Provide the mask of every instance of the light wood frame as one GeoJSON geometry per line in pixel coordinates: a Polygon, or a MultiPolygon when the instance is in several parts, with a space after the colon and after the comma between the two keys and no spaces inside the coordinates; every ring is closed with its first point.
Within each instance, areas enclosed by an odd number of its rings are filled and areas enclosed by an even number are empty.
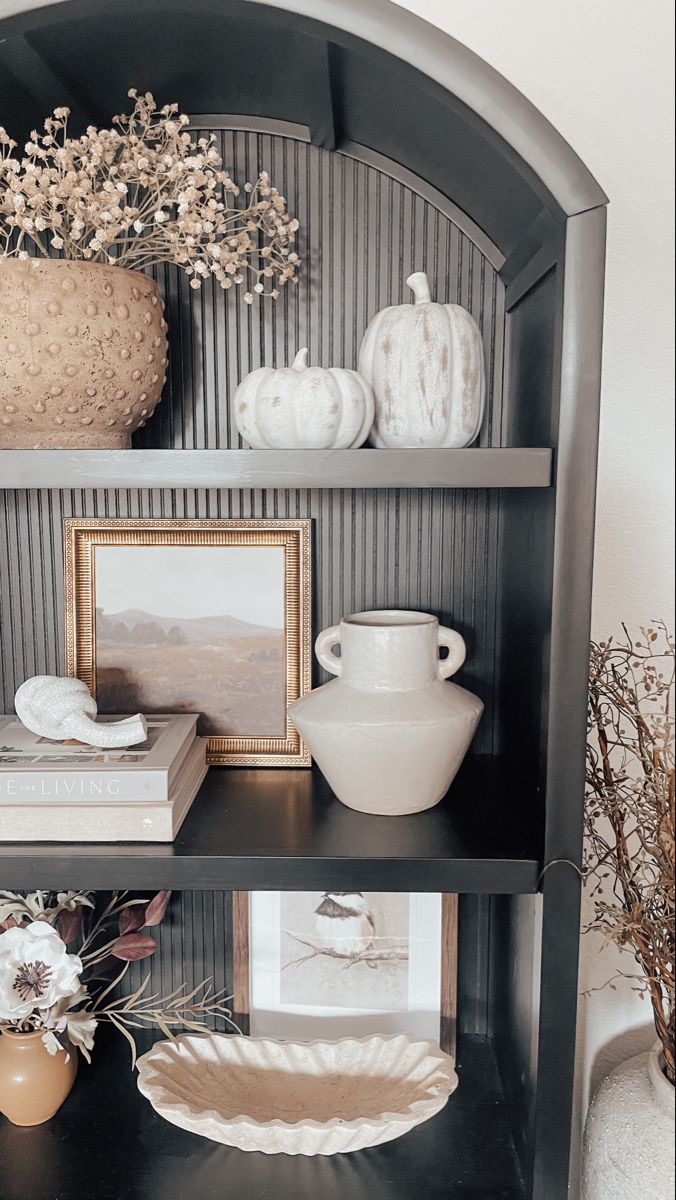
{"type": "MultiPolygon", "coordinates": [[[[455,1060],[457,1043],[458,971],[458,896],[454,893],[442,893],[441,930],[441,977],[439,1046],[455,1060]]],[[[248,1034],[250,1030],[250,967],[249,944],[250,931],[249,892],[232,892],[232,1005],[233,1019],[242,1032],[248,1034]]]]}
{"type": "MultiPolygon", "coordinates": [[[[80,678],[96,696],[96,645],[95,626],[96,592],[95,552],[97,546],[281,546],[284,550],[286,706],[310,690],[311,636],[310,584],[311,580],[310,519],[283,520],[115,519],[69,518],[64,521],[65,572],[66,667],[68,675],[80,678]]],[[[213,765],[295,767],[311,765],[309,751],[286,713],[286,730],[283,736],[209,736],[207,761],[213,765]]]]}

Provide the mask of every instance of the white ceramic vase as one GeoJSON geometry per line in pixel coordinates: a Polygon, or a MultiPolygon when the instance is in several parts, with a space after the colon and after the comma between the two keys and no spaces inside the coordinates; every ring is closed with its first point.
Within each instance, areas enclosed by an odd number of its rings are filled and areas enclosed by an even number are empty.
{"type": "Polygon", "coordinates": [[[651,1051],[632,1058],[615,1069],[602,1083],[590,1107],[585,1126],[582,1200],[673,1200],[675,1181],[674,1157],[675,1091],[661,1069],[661,1045],[657,1042],[651,1051]]]}
{"type": "Polygon", "coordinates": [[[435,616],[419,612],[386,610],[353,614],[319,635],[314,648],[319,662],[337,678],[291,704],[289,713],[337,797],[348,807],[371,814],[398,815],[414,813],[432,807],[444,796],[468,749],[483,710],[482,701],[465,689],[445,681],[459,669],[465,658],[465,644],[459,633],[440,626],[435,616]],[[448,657],[440,661],[439,646],[448,647],[448,657]],[[340,644],[340,658],[333,651],[340,644]]]}

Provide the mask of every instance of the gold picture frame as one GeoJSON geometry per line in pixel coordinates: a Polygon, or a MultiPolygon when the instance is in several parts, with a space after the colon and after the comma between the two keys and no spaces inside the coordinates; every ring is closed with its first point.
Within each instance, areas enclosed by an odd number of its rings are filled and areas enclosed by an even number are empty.
{"type": "Polygon", "coordinates": [[[95,697],[97,692],[97,604],[97,550],[104,547],[149,548],[270,547],[283,548],[283,575],[279,600],[283,605],[283,649],[282,654],[284,701],[283,731],[278,735],[238,732],[233,734],[208,732],[208,762],[213,765],[296,767],[310,765],[310,753],[288,716],[288,705],[311,689],[311,578],[310,519],[257,520],[221,519],[137,519],[69,518],[64,520],[65,564],[66,673],[85,682],[95,697]]]}

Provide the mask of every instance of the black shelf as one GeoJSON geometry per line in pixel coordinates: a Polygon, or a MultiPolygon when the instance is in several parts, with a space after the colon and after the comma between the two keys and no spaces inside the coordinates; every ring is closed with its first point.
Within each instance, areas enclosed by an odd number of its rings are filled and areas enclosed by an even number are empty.
{"type": "Polygon", "coordinates": [[[459,1050],[459,1086],[440,1115],[387,1145],[346,1155],[309,1158],[247,1153],[213,1143],[165,1122],[139,1094],[129,1064],[129,1051],[121,1036],[115,1041],[101,1034],[91,1067],[81,1063],[75,1087],[59,1114],[50,1123],[31,1129],[19,1129],[0,1117],[0,1192],[4,1200],[152,1200],[330,1200],[500,1200],[522,1200],[523,1191],[506,1108],[490,1041],[479,1037],[463,1038],[459,1050]]]}
{"type": "Polygon", "coordinates": [[[552,448],[543,447],[484,448],[472,447],[460,449],[259,450],[237,449],[209,450],[26,450],[0,451],[0,487],[9,488],[380,488],[384,487],[515,488],[546,488],[551,485],[552,448]]]}
{"type": "Polygon", "coordinates": [[[376,817],[354,812],[337,801],[322,776],[314,770],[212,768],[174,844],[118,844],[4,843],[0,845],[0,877],[5,888],[157,888],[261,890],[355,889],[492,893],[528,893],[537,891],[541,865],[524,798],[510,788],[500,763],[488,758],[468,759],[443,802],[427,812],[405,817],[376,817]]]}

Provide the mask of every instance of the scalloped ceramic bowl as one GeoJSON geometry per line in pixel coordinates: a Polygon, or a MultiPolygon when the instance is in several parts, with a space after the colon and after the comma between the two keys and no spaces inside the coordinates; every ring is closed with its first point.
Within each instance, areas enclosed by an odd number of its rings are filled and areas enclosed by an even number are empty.
{"type": "Polygon", "coordinates": [[[161,1041],[139,1059],[138,1088],[161,1116],[180,1127],[210,1139],[247,1151],[309,1155],[327,1155],[358,1150],[395,1139],[439,1112],[458,1083],[452,1059],[431,1042],[412,1039],[403,1034],[298,1043],[216,1034],[206,1036],[186,1034],[171,1042],[161,1041]]]}

